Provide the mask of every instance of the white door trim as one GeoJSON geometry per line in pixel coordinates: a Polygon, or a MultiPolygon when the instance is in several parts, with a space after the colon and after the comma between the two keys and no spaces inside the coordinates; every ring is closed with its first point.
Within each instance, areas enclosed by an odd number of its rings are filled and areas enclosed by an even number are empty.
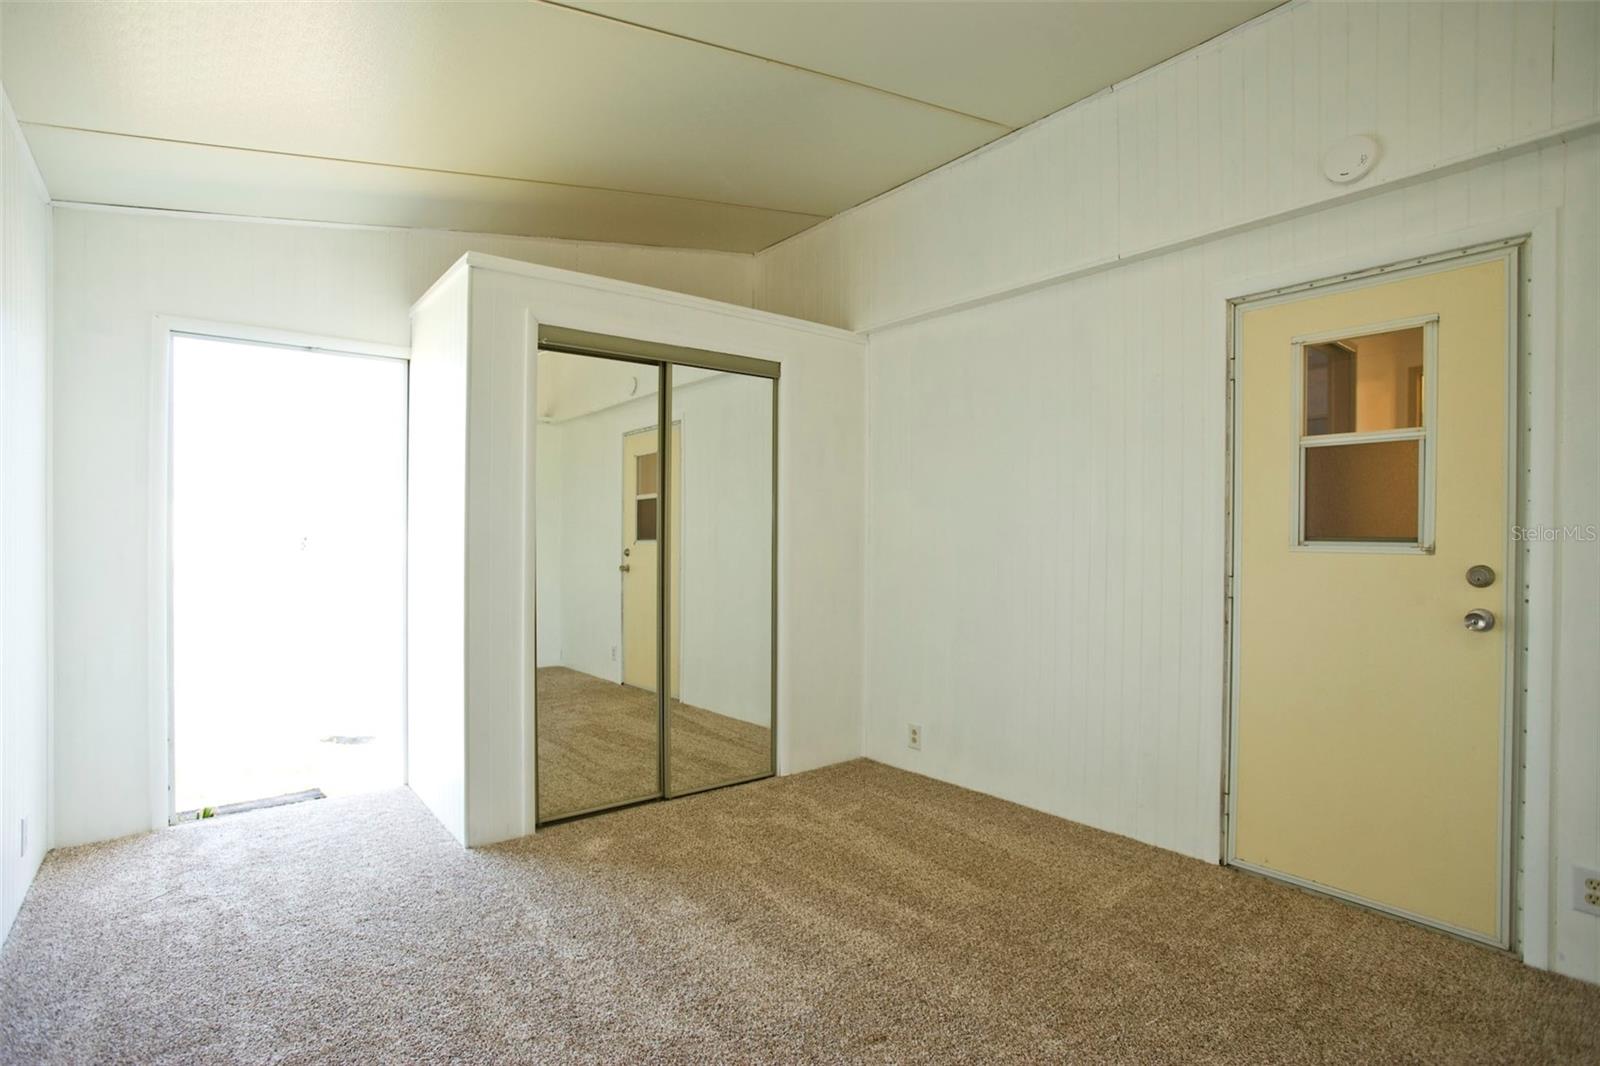
{"type": "MultiPolygon", "coordinates": [[[[1492,224],[1398,241],[1362,254],[1220,279],[1205,306],[1205,336],[1216,337],[1227,360],[1234,356],[1234,305],[1252,296],[1292,297],[1281,290],[1352,280],[1382,270],[1388,273],[1499,241],[1521,242],[1518,315],[1512,371],[1521,368],[1512,398],[1522,451],[1516,456],[1514,520],[1526,526],[1554,526],[1556,434],[1555,406],[1556,278],[1559,208],[1513,216],[1492,224]]],[[[1508,719],[1519,733],[1508,750],[1513,771],[1520,765],[1507,814],[1513,844],[1511,942],[1527,965],[1549,969],[1553,936],[1551,811],[1554,768],[1552,702],[1554,683],[1554,545],[1537,541],[1512,542],[1519,561],[1511,600],[1521,600],[1520,638],[1514,648],[1507,683],[1520,691],[1508,719]]],[[[1228,855],[1233,696],[1237,688],[1232,617],[1235,555],[1232,499],[1234,472],[1232,372],[1223,398],[1228,406],[1224,513],[1228,527],[1224,542],[1228,556],[1221,596],[1226,629],[1224,687],[1219,716],[1223,734],[1219,826],[1219,861],[1228,855]]]]}
{"type": "MultiPolygon", "coordinates": [[[[192,335],[346,355],[410,360],[409,348],[363,341],[299,333],[272,328],[157,314],[152,320],[149,390],[149,485],[147,535],[148,612],[147,617],[147,734],[149,739],[148,782],[149,824],[152,830],[170,825],[174,817],[174,735],[172,690],[171,427],[171,348],[173,335],[192,335]]],[[[401,727],[401,767],[408,768],[407,730],[401,727]]]]}

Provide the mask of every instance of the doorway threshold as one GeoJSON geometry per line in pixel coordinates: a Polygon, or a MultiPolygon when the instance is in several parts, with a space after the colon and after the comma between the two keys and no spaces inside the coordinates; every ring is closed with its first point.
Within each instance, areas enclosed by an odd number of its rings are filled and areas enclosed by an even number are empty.
{"type": "Polygon", "coordinates": [[[318,787],[306,790],[259,799],[210,807],[205,807],[177,813],[174,818],[174,824],[204,820],[212,818],[324,799],[326,794],[318,787]]]}

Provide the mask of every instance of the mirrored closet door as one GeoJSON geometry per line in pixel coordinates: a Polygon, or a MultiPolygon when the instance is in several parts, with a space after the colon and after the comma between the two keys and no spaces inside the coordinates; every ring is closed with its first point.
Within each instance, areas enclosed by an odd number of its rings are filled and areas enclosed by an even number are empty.
{"type": "Polygon", "coordinates": [[[681,366],[672,368],[672,415],[679,441],[672,465],[671,495],[683,514],[673,550],[682,579],[673,657],[677,681],[668,709],[666,789],[671,796],[765,776],[773,773],[773,654],[774,382],[764,378],[681,366]]]}
{"type": "Polygon", "coordinates": [[[775,770],[775,608],[776,364],[583,335],[547,344],[542,333],[537,372],[536,496],[536,797],[539,823],[770,776],[775,770]]]}
{"type": "Polygon", "coordinates": [[[657,797],[661,794],[656,632],[661,534],[658,415],[662,367],[542,350],[538,358],[536,454],[536,781],[539,819],[550,820],[657,797]]]}

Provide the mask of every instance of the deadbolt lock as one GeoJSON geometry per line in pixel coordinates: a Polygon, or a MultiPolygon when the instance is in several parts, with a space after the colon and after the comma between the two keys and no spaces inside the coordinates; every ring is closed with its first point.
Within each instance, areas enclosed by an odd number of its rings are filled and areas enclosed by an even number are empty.
{"type": "Polygon", "coordinates": [[[1496,573],[1490,566],[1479,564],[1469,568],[1466,573],[1466,579],[1469,585],[1476,588],[1485,588],[1491,586],[1496,581],[1496,573]]]}

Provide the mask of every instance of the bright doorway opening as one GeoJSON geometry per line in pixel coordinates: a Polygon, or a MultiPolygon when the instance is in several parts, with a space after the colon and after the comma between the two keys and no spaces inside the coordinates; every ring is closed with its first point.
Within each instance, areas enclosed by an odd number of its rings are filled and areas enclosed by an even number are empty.
{"type": "Polygon", "coordinates": [[[171,525],[173,810],[183,814],[300,793],[345,794],[397,786],[404,782],[407,417],[407,364],[402,360],[174,333],[171,352],[171,525]]]}

